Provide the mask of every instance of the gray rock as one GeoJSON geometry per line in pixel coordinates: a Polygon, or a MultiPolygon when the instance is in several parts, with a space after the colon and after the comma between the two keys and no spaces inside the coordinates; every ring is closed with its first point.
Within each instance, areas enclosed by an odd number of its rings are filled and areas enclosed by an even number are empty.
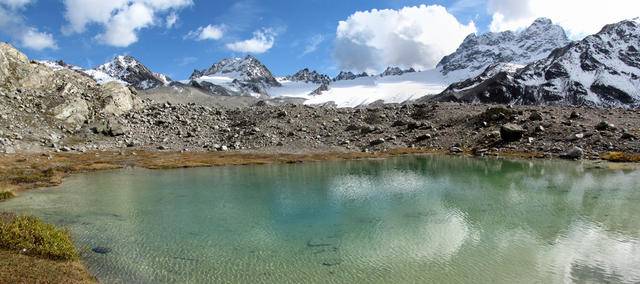
{"type": "Polygon", "coordinates": [[[379,139],[374,140],[370,142],[370,145],[373,146],[383,144],[385,143],[385,140],[383,138],[379,138],[379,139]]]}
{"type": "Polygon", "coordinates": [[[565,153],[561,154],[560,158],[566,159],[579,160],[583,158],[584,154],[584,150],[578,147],[575,147],[565,153]]]}
{"type": "Polygon", "coordinates": [[[609,123],[606,121],[602,121],[595,126],[596,130],[603,131],[611,130],[615,130],[615,126],[614,125],[609,123]]]}
{"type": "Polygon", "coordinates": [[[451,147],[450,150],[451,153],[462,153],[464,152],[461,148],[457,147],[451,147]]]}
{"type": "Polygon", "coordinates": [[[94,252],[100,254],[106,254],[111,252],[112,250],[111,248],[105,247],[96,247],[91,250],[94,252]]]}
{"type": "Polygon", "coordinates": [[[514,142],[520,140],[525,132],[525,130],[520,126],[515,124],[509,123],[504,125],[503,125],[500,130],[500,134],[503,141],[508,142],[514,142]]]}

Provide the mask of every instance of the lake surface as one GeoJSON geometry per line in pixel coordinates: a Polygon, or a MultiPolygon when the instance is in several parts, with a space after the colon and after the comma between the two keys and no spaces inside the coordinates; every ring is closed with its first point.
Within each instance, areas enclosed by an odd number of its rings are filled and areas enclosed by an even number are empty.
{"type": "Polygon", "coordinates": [[[81,256],[90,271],[104,283],[158,282],[201,283],[492,283],[640,282],[640,171],[587,169],[580,163],[553,161],[515,161],[425,156],[369,161],[328,162],[286,165],[238,166],[158,171],[139,169],[127,169],[72,176],[59,187],[22,192],[20,197],[0,203],[0,210],[37,216],[46,221],[70,227],[79,249],[88,248],[81,256]],[[93,247],[110,247],[108,255],[91,252],[93,247]]]}

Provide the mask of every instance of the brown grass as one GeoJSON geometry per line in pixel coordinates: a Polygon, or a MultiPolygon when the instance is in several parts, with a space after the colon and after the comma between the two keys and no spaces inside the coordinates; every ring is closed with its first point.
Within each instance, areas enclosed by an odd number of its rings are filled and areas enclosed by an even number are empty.
{"type": "Polygon", "coordinates": [[[79,261],[64,262],[51,260],[23,255],[19,253],[5,250],[0,250],[0,283],[96,283],[95,279],[88,272],[79,261]]]}
{"type": "Polygon", "coordinates": [[[631,162],[633,163],[640,162],[640,154],[633,154],[621,152],[611,152],[609,153],[603,154],[599,157],[603,160],[605,160],[613,162],[631,162]]]}

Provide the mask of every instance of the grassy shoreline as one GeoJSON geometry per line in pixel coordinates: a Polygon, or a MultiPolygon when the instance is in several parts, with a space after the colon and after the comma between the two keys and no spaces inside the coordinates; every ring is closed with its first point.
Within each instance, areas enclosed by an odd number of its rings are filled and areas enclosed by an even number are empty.
{"type": "MultiPolygon", "coordinates": [[[[21,191],[35,188],[50,187],[61,184],[64,178],[72,174],[91,172],[129,167],[138,167],[150,169],[164,169],[260,164],[314,162],[318,161],[386,158],[404,155],[431,154],[440,154],[460,156],[473,156],[473,150],[466,149],[461,153],[451,153],[443,150],[402,148],[375,153],[347,152],[294,154],[239,152],[139,152],[133,151],[77,153],[28,153],[9,155],[0,158],[0,201],[14,197],[21,191]]],[[[63,261],[42,257],[25,255],[18,250],[8,250],[0,244],[0,282],[6,283],[21,282],[34,282],[54,283],[58,282],[89,283],[96,281],[77,259],[63,261]]],[[[547,155],[540,153],[528,153],[515,151],[495,152],[484,153],[486,156],[521,159],[557,159],[558,155],[547,155]]],[[[605,153],[600,155],[600,160],[621,163],[634,163],[630,166],[637,167],[640,160],[640,154],[616,153],[605,153]]]]}

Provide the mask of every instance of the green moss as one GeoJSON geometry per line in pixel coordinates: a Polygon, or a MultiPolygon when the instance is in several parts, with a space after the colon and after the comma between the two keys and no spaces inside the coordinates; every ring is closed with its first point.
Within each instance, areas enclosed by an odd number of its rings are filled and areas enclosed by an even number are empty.
{"type": "Polygon", "coordinates": [[[17,216],[12,214],[4,213],[0,215],[0,248],[22,252],[27,255],[40,257],[55,260],[77,260],[78,254],[74,247],[67,229],[61,230],[50,224],[42,222],[38,218],[29,216],[17,216]]]}

